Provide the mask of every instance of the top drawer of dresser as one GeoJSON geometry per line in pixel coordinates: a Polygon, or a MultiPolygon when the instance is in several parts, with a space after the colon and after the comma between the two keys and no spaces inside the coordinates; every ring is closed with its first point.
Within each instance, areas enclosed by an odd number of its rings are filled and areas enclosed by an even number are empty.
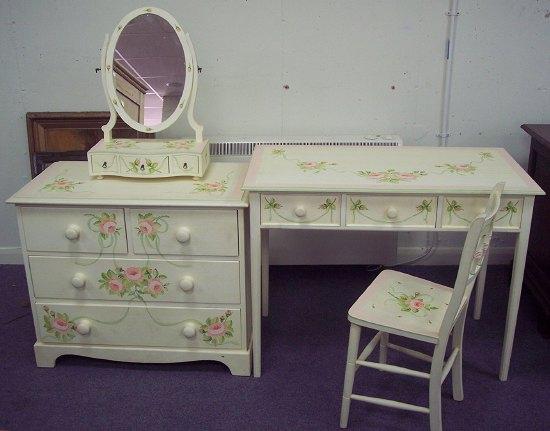
{"type": "Polygon", "coordinates": [[[21,207],[22,222],[27,251],[46,252],[95,253],[127,253],[127,248],[124,212],[121,208],[60,208],[38,207],[21,207]]]}
{"type": "Polygon", "coordinates": [[[238,234],[237,211],[226,209],[186,209],[176,210],[144,208],[129,210],[128,225],[129,234],[132,239],[134,254],[165,255],[174,255],[235,256],[239,255],[238,244],[238,234]]]}

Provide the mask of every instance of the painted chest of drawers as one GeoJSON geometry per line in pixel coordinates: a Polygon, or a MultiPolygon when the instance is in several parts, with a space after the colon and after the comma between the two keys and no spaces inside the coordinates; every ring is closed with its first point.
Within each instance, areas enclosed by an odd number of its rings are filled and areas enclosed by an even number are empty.
{"type": "Polygon", "coordinates": [[[90,179],[86,162],[58,162],[51,166],[8,200],[17,206],[21,240],[36,332],[35,354],[38,366],[53,367],[58,356],[69,354],[121,361],[162,363],[213,360],[225,363],[234,375],[250,375],[250,319],[247,305],[250,300],[247,279],[245,223],[248,196],[240,190],[246,171],[246,163],[212,163],[206,176],[200,179],[90,179]]]}

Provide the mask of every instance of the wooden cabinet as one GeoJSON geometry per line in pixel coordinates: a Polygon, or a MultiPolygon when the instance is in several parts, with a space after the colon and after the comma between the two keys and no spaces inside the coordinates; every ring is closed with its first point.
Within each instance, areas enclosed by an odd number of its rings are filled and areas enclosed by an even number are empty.
{"type": "Polygon", "coordinates": [[[539,196],[535,200],[532,223],[532,233],[530,237],[525,276],[525,282],[535,297],[540,306],[541,314],[539,322],[539,331],[545,336],[550,338],[550,224],[549,220],[550,208],[550,124],[542,125],[526,124],[521,127],[531,136],[531,146],[529,160],[528,173],[546,192],[546,196],[539,196]]]}

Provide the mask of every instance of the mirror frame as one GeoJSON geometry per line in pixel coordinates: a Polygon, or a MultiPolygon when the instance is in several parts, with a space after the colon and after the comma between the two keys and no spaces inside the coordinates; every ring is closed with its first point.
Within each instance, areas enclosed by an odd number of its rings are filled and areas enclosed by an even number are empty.
{"type": "MultiPolygon", "coordinates": [[[[126,124],[136,130],[147,133],[156,133],[164,130],[177,121],[190,101],[190,96],[195,96],[196,92],[196,62],[194,50],[188,35],[174,17],[170,14],[162,9],[150,7],[145,7],[133,11],[123,17],[116,27],[109,41],[102,66],[105,70],[103,83],[105,88],[106,96],[109,102],[126,124]],[[119,38],[128,23],[132,20],[142,15],[153,14],[166,20],[174,30],[178,37],[182,47],[185,61],[186,69],[184,87],[180,99],[176,108],[169,117],[157,125],[151,126],[146,126],[134,120],[126,113],[118,96],[116,91],[113,66],[114,60],[114,51],[119,38]]],[[[193,115],[194,100],[192,100],[189,107],[189,114],[193,115]]]]}

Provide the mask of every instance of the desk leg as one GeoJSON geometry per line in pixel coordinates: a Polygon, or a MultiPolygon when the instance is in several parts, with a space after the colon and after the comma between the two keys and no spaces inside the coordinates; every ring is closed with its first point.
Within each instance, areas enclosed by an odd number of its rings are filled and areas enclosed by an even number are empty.
{"type": "Polygon", "coordinates": [[[262,268],[261,267],[262,275],[262,316],[267,317],[269,312],[269,229],[261,229],[261,250],[262,256],[261,260],[262,268]]]}
{"type": "Polygon", "coordinates": [[[262,251],[261,243],[260,214],[261,209],[260,200],[260,195],[257,193],[251,193],[249,198],[250,202],[250,266],[251,275],[250,279],[251,285],[251,302],[252,324],[252,340],[253,362],[253,371],[254,377],[261,377],[261,308],[262,302],[261,285],[262,279],[261,275],[262,251]]]}
{"type": "Polygon", "coordinates": [[[522,288],[524,271],[525,267],[531,222],[533,210],[534,197],[525,197],[522,216],[520,232],[516,240],[515,252],[507,312],[503,349],[501,359],[500,372],[499,377],[502,382],[508,380],[508,374],[516,324],[522,288]]]}

